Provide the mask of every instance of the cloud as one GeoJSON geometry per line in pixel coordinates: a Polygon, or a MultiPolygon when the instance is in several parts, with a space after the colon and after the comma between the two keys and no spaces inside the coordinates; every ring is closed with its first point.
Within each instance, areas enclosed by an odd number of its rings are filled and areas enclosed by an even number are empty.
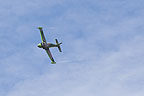
{"type": "Polygon", "coordinates": [[[88,61],[83,62],[83,61],[72,63],[73,62],[69,63],[58,64],[51,69],[51,71],[44,74],[40,76],[17,83],[13,90],[10,92],[8,96],[15,96],[22,95],[20,96],[33,95],[37,96],[41,95],[45,96],[48,95],[57,96],[55,95],[64,96],[68,95],[72,96],[74,95],[77,96],[82,95],[86,96],[89,95],[93,96],[96,95],[100,95],[104,96],[106,95],[111,96],[119,94],[118,96],[124,95],[125,96],[137,96],[138,93],[141,96],[142,96],[141,92],[143,92],[143,86],[142,84],[143,80],[142,76],[144,71],[143,70],[142,65],[144,61],[143,60],[143,53],[141,53],[143,49],[143,39],[140,35],[140,37],[136,37],[131,41],[126,42],[128,43],[123,44],[117,52],[112,52],[106,55],[106,54],[101,57],[100,57],[98,61],[94,60],[88,61]],[[134,50],[137,49],[139,50],[134,50]]]}
{"type": "Polygon", "coordinates": [[[0,11],[3,13],[0,17],[1,22],[0,25],[2,31],[0,35],[1,39],[0,44],[1,42],[0,50],[1,54],[0,59],[0,94],[8,96],[38,96],[40,95],[45,96],[49,95],[58,96],[89,95],[93,96],[97,95],[104,96],[106,95],[111,96],[119,95],[128,96],[141,96],[143,93],[143,57],[143,22],[143,6],[141,5],[143,1],[133,1],[127,0],[123,1],[103,0],[103,2],[98,0],[94,1],[89,0],[83,1],[66,1],[57,0],[55,1],[51,0],[47,1],[47,0],[40,1],[36,0],[24,1],[19,1],[15,0],[14,2],[3,2],[3,6],[1,6],[0,11]],[[58,53],[56,48],[51,50],[53,55],[57,62],[57,65],[49,65],[50,61],[46,53],[42,50],[37,48],[36,46],[40,41],[40,37],[37,28],[39,26],[43,26],[47,41],[55,42],[51,40],[56,37],[63,42],[62,47],[63,53],[58,53]]]}

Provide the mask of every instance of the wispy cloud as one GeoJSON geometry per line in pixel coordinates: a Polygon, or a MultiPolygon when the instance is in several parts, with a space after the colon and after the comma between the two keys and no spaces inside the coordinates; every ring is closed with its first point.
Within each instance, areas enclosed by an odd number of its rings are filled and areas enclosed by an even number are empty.
{"type": "Polygon", "coordinates": [[[40,1],[36,0],[24,1],[18,1],[17,0],[10,2],[5,1],[1,3],[0,12],[3,13],[0,17],[1,22],[0,25],[1,31],[0,36],[1,40],[0,53],[1,53],[0,60],[0,95],[13,96],[45,96],[49,95],[56,96],[76,96],[80,95],[87,96],[87,95],[94,96],[98,95],[103,96],[107,95],[110,96],[142,96],[144,88],[143,87],[143,62],[144,64],[143,55],[143,43],[144,39],[143,26],[143,11],[144,9],[142,0],[137,1],[135,0],[132,1],[128,0],[123,1],[119,0],[115,1],[111,0],[95,0],[97,1],[90,0],[80,1],[72,0],[68,1],[64,0],[55,0],[57,1],[49,0],[50,1],[44,0],[40,1]],[[62,47],[63,53],[58,53],[56,48],[51,50],[53,55],[57,62],[57,65],[51,65],[47,54],[42,50],[36,47],[41,41],[39,34],[38,26],[43,26],[47,41],[52,41],[55,37],[63,42],[62,47]]]}
{"type": "Polygon", "coordinates": [[[8,96],[15,96],[20,95],[24,96],[29,95],[33,95],[37,96],[42,95],[51,95],[53,96],[58,95],[62,96],[63,95],[71,95],[69,96],[78,95],[83,95],[85,96],[89,94],[93,96],[96,95],[103,95],[101,96],[110,95],[115,95],[119,94],[118,96],[124,95],[125,96],[135,96],[138,94],[142,96],[141,92],[143,92],[143,84],[142,86],[143,78],[142,79],[143,71],[143,67],[142,69],[143,60],[142,51],[144,46],[143,46],[142,42],[143,38],[142,37],[138,37],[133,40],[126,43],[116,52],[113,52],[103,56],[97,61],[96,60],[86,61],[85,62],[81,61],[78,63],[68,63],[58,64],[51,69],[50,68],[51,71],[44,74],[40,76],[35,77],[35,78],[23,81],[17,84],[14,89],[8,96]],[[137,49],[139,50],[134,50],[137,49]]]}

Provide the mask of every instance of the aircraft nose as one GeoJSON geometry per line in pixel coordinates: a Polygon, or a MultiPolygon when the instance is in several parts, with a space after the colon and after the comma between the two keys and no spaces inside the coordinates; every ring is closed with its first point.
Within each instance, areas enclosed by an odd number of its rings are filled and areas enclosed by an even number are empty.
{"type": "Polygon", "coordinates": [[[41,44],[38,44],[37,47],[41,48],[41,44]]]}

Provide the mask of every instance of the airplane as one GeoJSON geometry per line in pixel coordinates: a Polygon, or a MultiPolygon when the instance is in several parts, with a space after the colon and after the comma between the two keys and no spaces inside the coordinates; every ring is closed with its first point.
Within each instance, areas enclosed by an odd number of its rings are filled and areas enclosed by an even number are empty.
{"type": "Polygon", "coordinates": [[[57,44],[47,43],[43,32],[43,31],[42,27],[38,27],[38,28],[40,31],[40,32],[42,43],[39,43],[37,46],[37,47],[45,49],[45,50],[49,57],[51,61],[51,64],[56,64],[55,60],[54,60],[49,48],[56,47],[58,48],[59,52],[62,52],[60,45],[63,43],[61,42],[60,44],[57,39],[55,39],[56,43],[57,44]]]}

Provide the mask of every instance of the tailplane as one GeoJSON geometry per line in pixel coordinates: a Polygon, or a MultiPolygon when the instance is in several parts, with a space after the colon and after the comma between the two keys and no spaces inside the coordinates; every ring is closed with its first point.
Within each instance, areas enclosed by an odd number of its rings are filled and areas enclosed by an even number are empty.
{"type": "Polygon", "coordinates": [[[55,39],[59,52],[62,52],[60,45],[63,43],[61,42],[60,44],[57,39],[55,39]]]}

